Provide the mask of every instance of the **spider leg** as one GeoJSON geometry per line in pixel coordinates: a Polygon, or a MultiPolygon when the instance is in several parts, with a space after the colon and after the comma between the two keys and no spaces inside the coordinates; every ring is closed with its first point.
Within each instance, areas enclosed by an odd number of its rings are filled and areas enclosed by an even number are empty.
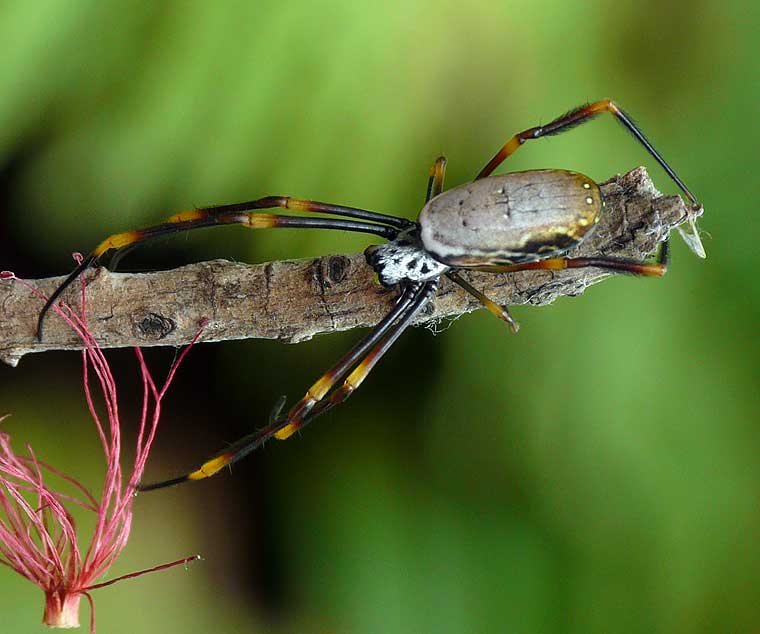
{"type": "Polygon", "coordinates": [[[259,209],[278,208],[311,213],[318,213],[349,217],[355,219],[368,221],[402,229],[412,226],[414,223],[408,219],[347,206],[282,196],[267,196],[252,201],[207,207],[183,213],[206,212],[213,214],[221,214],[233,212],[249,211],[259,209]]]}
{"type": "Polygon", "coordinates": [[[662,276],[666,273],[669,261],[669,238],[662,243],[657,257],[654,262],[649,262],[637,260],[600,257],[590,258],[585,257],[573,258],[552,258],[516,264],[502,265],[491,265],[472,267],[473,270],[493,272],[512,272],[530,270],[559,270],[571,268],[597,267],[603,269],[636,275],[647,276],[662,276]]]}
{"type": "Polygon", "coordinates": [[[285,416],[277,417],[264,428],[246,436],[236,442],[225,451],[208,460],[196,470],[182,476],[161,482],[138,486],[141,491],[153,490],[212,476],[223,468],[239,461],[271,438],[285,439],[335,405],[346,400],[361,383],[377,362],[398,338],[432,296],[437,288],[437,279],[424,284],[412,283],[407,286],[393,310],[375,327],[373,331],[347,353],[307,391],[306,395],[292,407],[285,416]],[[339,388],[332,390],[340,379],[354,366],[356,366],[339,388]]]}
{"type": "Polygon", "coordinates": [[[355,208],[314,201],[278,196],[269,196],[255,200],[239,203],[201,208],[178,213],[170,217],[163,223],[139,230],[113,234],[100,243],[51,295],[43,307],[38,318],[37,337],[41,342],[43,322],[49,309],[72,282],[90,266],[95,266],[106,252],[115,251],[116,255],[141,243],[159,237],[201,228],[221,225],[238,224],[251,228],[316,228],[370,233],[391,240],[403,229],[414,225],[410,220],[355,208]],[[306,218],[283,215],[256,213],[247,213],[253,209],[280,208],[302,212],[330,214],[349,217],[354,220],[345,220],[333,218],[306,218]]]}
{"type": "Polygon", "coordinates": [[[661,155],[654,147],[631,117],[620,108],[614,101],[607,99],[591,103],[585,104],[566,113],[547,124],[527,129],[515,135],[506,143],[502,147],[477,176],[476,180],[490,175],[503,161],[517,150],[528,140],[559,134],[584,123],[605,112],[611,113],[646,150],[660,165],[687,197],[695,208],[699,206],[696,198],[661,155]]]}
{"type": "Polygon", "coordinates": [[[471,295],[477,299],[495,316],[508,324],[512,332],[515,333],[519,331],[519,324],[511,315],[507,307],[499,305],[473,286],[458,274],[454,271],[449,271],[445,274],[449,279],[458,285],[471,295]]]}
{"type": "Polygon", "coordinates": [[[289,413],[287,424],[274,435],[279,439],[285,439],[308,424],[312,420],[332,407],[345,401],[361,384],[380,359],[395,342],[436,292],[438,285],[438,278],[425,282],[417,293],[407,312],[401,316],[393,327],[388,332],[384,339],[380,340],[347,377],[341,386],[335,390],[326,398],[321,399],[307,408],[303,412],[298,410],[294,407],[289,413]]]}
{"type": "Polygon", "coordinates": [[[442,192],[447,160],[445,156],[439,156],[433,164],[430,169],[426,197],[425,201],[426,203],[442,192]]]}

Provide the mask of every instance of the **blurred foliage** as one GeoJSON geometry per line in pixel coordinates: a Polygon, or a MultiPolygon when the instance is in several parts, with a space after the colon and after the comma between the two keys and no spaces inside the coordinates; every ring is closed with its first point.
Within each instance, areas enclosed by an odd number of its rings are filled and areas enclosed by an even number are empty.
{"type": "MultiPolygon", "coordinates": [[[[615,279],[548,308],[514,310],[524,326],[517,337],[486,313],[465,317],[435,338],[425,329],[407,333],[355,398],[288,443],[273,443],[233,471],[202,484],[140,497],[131,543],[114,575],[200,551],[206,560],[187,571],[169,571],[96,592],[98,623],[102,632],[578,632],[694,633],[760,631],[759,401],[760,363],[757,227],[760,64],[760,5],[742,0],[560,2],[515,0],[456,2],[109,2],[9,0],[0,4],[0,205],[0,266],[24,276],[63,274],[71,268],[70,252],[88,250],[108,234],[155,222],[177,209],[281,193],[413,216],[421,206],[429,163],[443,151],[449,157],[448,185],[469,181],[506,137],[588,100],[611,96],[629,110],[705,205],[707,261],[698,261],[679,242],[670,274],[662,280],[615,279]]],[[[149,472],[155,479],[178,473],[263,421],[280,393],[297,397],[360,333],[347,333],[293,346],[257,341],[197,347],[175,383],[149,472]]],[[[4,423],[17,444],[31,440],[38,455],[62,468],[97,474],[99,456],[84,409],[76,355],[48,354],[26,358],[17,369],[0,368],[0,411],[15,414],[4,423]]],[[[362,250],[367,238],[336,233],[274,231],[256,235],[231,228],[182,237],[138,250],[123,265],[148,269],[215,257],[252,261],[362,250]]],[[[526,146],[503,168],[566,167],[603,179],[644,162],[663,191],[676,191],[667,178],[609,117],[566,135],[526,146]]],[[[41,593],[10,573],[0,575],[3,632],[34,632],[42,611],[41,593]]],[[[114,352],[127,403],[137,382],[128,351],[114,352]]],[[[154,368],[168,367],[172,351],[150,351],[154,368]]]]}

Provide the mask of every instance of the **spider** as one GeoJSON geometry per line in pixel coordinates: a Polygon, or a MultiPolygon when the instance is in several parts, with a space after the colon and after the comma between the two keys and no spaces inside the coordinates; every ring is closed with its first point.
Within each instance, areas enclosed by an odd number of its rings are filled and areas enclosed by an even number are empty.
{"type": "Polygon", "coordinates": [[[457,273],[461,269],[494,272],[594,267],[643,276],[662,276],[668,270],[669,237],[664,240],[654,262],[602,257],[568,257],[569,253],[592,233],[605,205],[598,184],[584,174],[558,169],[533,170],[492,176],[493,171],[528,140],[559,134],[606,112],[611,113],[660,165],[690,201],[695,216],[703,207],[629,116],[611,99],[578,106],[547,124],[527,129],[509,138],[473,181],[443,192],[446,158],[439,156],[430,169],[426,201],[416,221],[346,206],[280,196],[268,196],[253,201],[200,208],[175,214],[162,223],[148,228],[111,235],[97,246],[51,295],[38,317],[38,338],[42,340],[44,316],[63,291],[87,268],[97,264],[107,252],[119,253],[142,242],[169,234],[218,225],[239,224],[249,228],[314,228],[368,233],[387,239],[387,243],[368,247],[364,255],[384,286],[398,286],[400,293],[394,308],[359,342],[309,388],[304,397],[284,412],[284,399],[273,410],[267,426],[240,439],[195,470],[179,477],[139,487],[144,491],[207,478],[249,454],[270,438],[285,439],[333,407],[345,401],[362,383],[374,367],[435,294],[442,275],[463,288],[516,333],[518,326],[508,311],[475,288],[457,273]],[[304,217],[256,212],[270,207],[349,218],[304,217]]]}

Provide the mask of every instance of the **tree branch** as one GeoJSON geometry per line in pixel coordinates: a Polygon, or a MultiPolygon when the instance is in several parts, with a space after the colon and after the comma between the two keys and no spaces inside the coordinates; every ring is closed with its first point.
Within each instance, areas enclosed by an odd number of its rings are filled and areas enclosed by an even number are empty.
{"type": "MultiPolygon", "coordinates": [[[[310,339],[314,335],[374,325],[390,310],[398,292],[380,287],[361,253],[251,265],[215,260],[153,273],[113,273],[101,267],[88,272],[87,302],[90,327],[103,347],[178,345],[188,343],[204,318],[210,320],[203,333],[202,341],[250,338],[268,338],[293,343],[310,339]]],[[[689,210],[678,196],[661,196],[642,167],[601,184],[607,207],[592,236],[577,250],[577,256],[600,255],[645,259],[673,228],[687,220],[689,210]]],[[[81,340],[51,311],[42,343],[35,341],[36,320],[43,302],[21,285],[8,280],[0,282],[0,360],[14,366],[26,353],[60,349],[81,349],[81,340]]],[[[470,273],[465,275],[471,283],[501,304],[549,304],[560,296],[577,296],[587,287],[611,275],[597,268],[559,271],[529,271],[510,274],[470,273]]],[[[418,322],[456,316],[477,309],[481,305],[444,277],[438,294],[418,322]]],[[[44,293],[49,295],[65,278],[60,277],[29,281],[44,293]]],[[[63,298],[72,305],[79,306],[80,286],[73,285],[63,298]]]]}

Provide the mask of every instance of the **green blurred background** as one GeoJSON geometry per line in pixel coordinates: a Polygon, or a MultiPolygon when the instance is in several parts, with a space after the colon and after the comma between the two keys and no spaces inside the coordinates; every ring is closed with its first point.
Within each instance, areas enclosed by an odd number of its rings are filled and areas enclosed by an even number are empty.
{"type": "MultiPolygon", "coordinates": [[[[422,203],[428,167],[440,152],[449,156],[448,186],[469,180],[512,133],[548,120],[587,100],[611,96],[630,112],[705,205],[706,261],[697,260],[677,239],[671,271],[663,280],[613,279],[551,307],[514,309],[523,327],[516,337],[484,310],[460,320],[436,337],[423,328],[407,333],[354,398],[287,443],[272,443],[229,473],[206,482],[137,498],[132,540],[112,576],[198,552],[205,561],[95,592],[100,632],[387,632],[642,633],[747,632],[760,630],[760,363],[757,222],[760,89],[760,5],[756,2],[625,0],[612,4],[531,0],[448,2],[85,2],[69,0],[12,1],[0,4],[0,267],[30,278],[68,273],[73,250],[88,251],[108,234],[156,222],[175,210],[278,193],[415,216],[422,203]]],[[[281,393],[296,399],[361,333],[351,332],[292,346],[262,340],[199,346],[192,352],[171,393],[147,476],[152,480],[180,473],[262,422],[281,393]]],[[[0,409],[17,446],[31,440],[39,456],[97,486],[102,464],[81,394],[78,354],[53,353],[26,357],[16,369],[0,367],[0,409]]],[[[177,238],[136,251],[122,266],[143,271],[217,257],[253,261],[361,251],[367,237],[329,232],[245,232],[227,228],[177,238]]],[[[502,170],[564,166],[600,180],[645,163],[663,191],[676,188],[609,116],[578,130],[525,147],[502,170]]],[[[0,624],[6,633],[41,631],[42,593],[14,574],[0,569],[0,624]]],[[[124,408],[136,403],[137,371],[131,351],[108,353],[122,383],[124,408]]],[[[149,364],[161,376],[174,350],[150,350],[149,364]]]]}

